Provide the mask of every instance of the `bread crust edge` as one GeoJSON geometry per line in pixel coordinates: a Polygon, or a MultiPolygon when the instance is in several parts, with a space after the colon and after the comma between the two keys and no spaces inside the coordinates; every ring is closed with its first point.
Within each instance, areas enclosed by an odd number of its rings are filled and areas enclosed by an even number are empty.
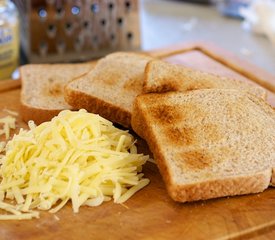
{"type": "Polygon", "coordinates": [[[134,103],[132,119],[132,127],[135,132],[146,141],[150,149],[153,154],[169,195],[174,201],[181,202],[186,202],[216,198],[257,193],[261,192],[268,188],[269,185],[275,185],[275,168],[266,169],[262,171],[244,176],[230,176],[223,179],[213,179],[202,182],[181,185],[174,182],[170,170],[156,141],[155,137],[152,133],[151,125],[147,124],[145,111],[142,111],[142,102],[138,96],[134,103]]]}
{"type": "Polygon", "coordinates": [[[95,96],[91,96],[83,92],[72,89],[67,85],[64,92],[64,97],[65,101],[75,109],[79,109],[83,108],[90,112],[97,114],[113,122],[119,123],[120,124],[125,127],[130,128],[131,126],[131,118],[132,114],[118,106],[112,104],[96,97],[95,96]]]}
{"type": "Polygon", "coordinates": [[[23,121],[27,123],[28,121],[33,120],[37,125],[47,121],[49,121],[54,117],[58,115],[63,109],[41,109],[33,107],[31,107],[21,102],[20,109],[20,113],[23,121]]]}

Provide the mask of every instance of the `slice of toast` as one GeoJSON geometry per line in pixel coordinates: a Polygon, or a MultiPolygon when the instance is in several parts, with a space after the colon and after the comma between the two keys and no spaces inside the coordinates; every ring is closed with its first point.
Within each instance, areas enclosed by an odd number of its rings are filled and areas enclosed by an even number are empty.
{"type": "Polygon", "coordinates": [[[132,121],[132,127],[135,132],[146,140],[153,154],[165,183],[169,194],[176,201],[182,202],[261,192],[274,182],[275,177],[274,170],[272,178],[272,170],[275,165],[275,111],[263,100],[254,95],[241,91],[229,89],[205,89],[186,92],[177,92],[144,94],[137,97],[134,103],[132,121]]]}
{"type": "Polygon", "coordinates": [[[65,91],[65,100],[72,106],[77,109],[84,108],[91,112],[99,114],[105,118],[109,119],[110,121],[118,123],[126,127],[130,127],[132,107],[133,102],[136,96],[141,93],[144,75],[144,71],[146,64],[153,58],[142,54],[123,52],[118,52],[106,56],[106,57],[99,60],[95,68],[86,75],[77,79],[66,86],[65,91]]]}
{"type": "Polygon", "coordinates": [[[212,88],[225,89],[235,89],[244,90],[256,95],[266,100],[267,95],[266,90],[259,86],[255,84],[250,83],[216,75],[209,73],[203,72],[193,69],[178,65],[171,64],[160,60],[151,60],[147,65],[145,71],[145,77],[144,81],[143,92],[146,93],[176,91],[187,91],[201,89],[208,89],[212,88]]]}
{"type": "Polygon", "coordinates": [[[21,111],[22,119],[25,121],[33,120],[37,124],[51,120],[51,118],[55,116],[61,111],[65,109],[71,109],[71,107],[65,102],[63,92],[65,84],[66,84],[73,79],[81,75],[86,73],[94,67],[95,63],[91,62],[90,63],[72,64],[31,64],[20,67],[20,76],[22,84],[21,96],[20,100],[21,104],[21,111]]]}

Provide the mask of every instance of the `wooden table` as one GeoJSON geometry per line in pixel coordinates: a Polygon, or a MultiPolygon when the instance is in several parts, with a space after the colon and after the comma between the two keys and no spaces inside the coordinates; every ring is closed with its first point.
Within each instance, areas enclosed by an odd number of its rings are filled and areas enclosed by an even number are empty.
{"type": "MultiPolygon", "coordinates": [[[[145,176],[152,181],[147,187],[137,193],[123,205],[115,204],[111,202],[105,203],[98,207],[82,207],[77,215],[72,212],[71,205],[67,204],[60,212],[53,214],[42,212],[40,219],[21,221],[0,221],[0,239],[12,239],[16,240],[35,239],[39,240],[46,239],[134,239],[221,239],[275,239],[275,189],[271,188],[262,193],[244,196],[232,197],[183,204],[177,203],[170,199],[156,165],[149,162],[144,167],[145,176]]],[[[268,101],[275,107],[275,95],[271,92],[275,92],[275,78],[266,72],[236,58],[229,53],[214,46],[197,43],[193,43],[151,52],[151,54],[171,62],[215,73],[240,79],[244,81],[251,81],[266,87],[269,91],[268,101]]],[[[8,81],[0,83],[0,116],[8,114],[1,109],[7,108],[14,111],[19,111],[20,81],[8,81]]],[[[148,151],[146,144],[140,140],[139,145],[144,151],[148,151]]],[[[18,116],[18,126],[27,127],[18,116]]]]}

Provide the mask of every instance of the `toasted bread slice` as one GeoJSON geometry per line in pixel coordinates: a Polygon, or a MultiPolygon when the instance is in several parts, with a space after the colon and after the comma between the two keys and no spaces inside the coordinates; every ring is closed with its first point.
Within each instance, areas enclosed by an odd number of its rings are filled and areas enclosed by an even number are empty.
{"type": "Polygon", "coordinates": [[[178,65],[171,64],[160,60],[152,60],[147,64],[145,72],[145,77],[144,81],[143,92],[146,93],[176,91],[187,91],[201,89],[209,89],[213,88],[224,89],[236,89],[243,90],[247,91],[264,99],[266,99],[267,95],[266,90],[259,86],[255,84],[245,82],[204,72],[178,65]]]}
{"type": "Polygon", "coordinates": [[[271,181],[274,185],[274,175],[272,179],[272,170],[275,165],[275,113],[271,106],[261,99],[254,95],[241,91],[229,89],[205,89],[186,92],[177,92],[144,94],[137,97],[134,103],[132,121],[132,127],[134,131],[146,140],[153,154],[165,182],[169,195],[176,201],[183,202],[227,196],[261,192],[268,187],[271,181]]]}
{"type": "Polygon", "coordinates": [[[74,78],[86,73],[95,66],[91,61],[90,63],[72,64],[31,64],[20,67],[20,75],[22,83],[21,98],[21,111],[22,119],[25,121],[33,120],[37,124],[47,121],[64,109],[71,109],[71,106],[64,101],[63,90],[65,85],[74,78]]]}
{"type": "Polygon", "coordinates": [[[76,109],[84,108],[91,112],[96,113],[112,121],[120,124],[126,127],[130,127],[130,122],[133,102],[136,96],[141,93],[144,75],[144,71],[146,64],[153,58],[142,54],[123,52],[118,52],[106,56],[104,59],[99,60],[95,68],[86,75],[68,84],[65,89],[65,100],[76,109]]]}

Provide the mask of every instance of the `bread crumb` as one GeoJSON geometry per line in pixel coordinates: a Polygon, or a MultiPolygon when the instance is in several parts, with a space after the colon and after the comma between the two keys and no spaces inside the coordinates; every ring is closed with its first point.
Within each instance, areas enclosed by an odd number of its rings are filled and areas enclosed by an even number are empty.
{"type": "Polygon", "coordinates": [[[60,219],[57,215],[54,215],[54,219],[57,221],[61,220],[60,219]]]}

